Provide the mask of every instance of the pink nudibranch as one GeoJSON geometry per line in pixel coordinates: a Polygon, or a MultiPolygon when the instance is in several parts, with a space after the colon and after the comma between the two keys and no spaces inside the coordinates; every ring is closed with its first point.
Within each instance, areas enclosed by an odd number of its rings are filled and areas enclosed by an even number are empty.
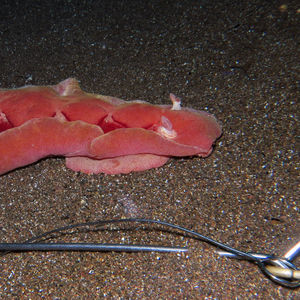
{"type": "Polygon", "coordinates": [[[171,156],[191,156],[195,155],[206,157],[211,153],[213,143],[221,134],[221,128],[214,116],[206,112],[181,107],[179,98],[174,95],[170,94],[173,105],[152,105],[143,101],[126,101],[112,97],[88,93],[81,90],[77,80],[69,78],[53,86],[27,86],[16,89],[0,89],[0,175],[16,168],[30,164],[44,157],[53,155],[66,157],[66,165],[73,170],[88,173],[105,173],[109,174],[128,173],[132,171],[140,171],[161,166],[166,163],[171,156]]]}

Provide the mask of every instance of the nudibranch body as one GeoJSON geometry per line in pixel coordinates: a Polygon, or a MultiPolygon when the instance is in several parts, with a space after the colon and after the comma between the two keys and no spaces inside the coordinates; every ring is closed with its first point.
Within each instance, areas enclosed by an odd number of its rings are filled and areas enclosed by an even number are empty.
{"type": "Polygon", "coordinates": [[[0,89],[0,174],[34,162],[44,157],[54,155],[65,156],[67,166],[73,170],[89,173],[98,173],[102,172],[110,174],[125,173],[144,170],[163,165],[172,156],[187,156],[198,155],[204,157],[211,153],[213,143],[221,134],[221,127],[213,115],[205,112],[182,107],[180,99],[174,95],[170,94],[172,105],[153,105],[141,100],[126,101],[113,97],[87,93],[81,90],[77,80],[70,78],[52,86],[29,86],[17,89],[0,89]]]}

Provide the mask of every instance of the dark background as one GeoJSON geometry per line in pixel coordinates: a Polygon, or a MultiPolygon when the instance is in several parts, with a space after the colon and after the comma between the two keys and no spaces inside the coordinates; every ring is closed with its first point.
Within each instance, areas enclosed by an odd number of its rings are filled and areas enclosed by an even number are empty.
{"type": "MultiPolygon", "coordinates": [[[[50,158],[14,171],[0,177],[0,230],[2,242],[20,241],[59,226],[101,218],[144,217],[170,221],[195,230],[245,251],[284,254],[299,239],[298,158],[296,146],[299,83],[299,3],[294,1],[36,1],[1,1],[0,13],[0,88],[15,88],[26,84],[43,85],[54,84],[69,77],[76,77],[84,90],[127,99],[143,99],[156,104],[169,103],[168,94],[172,92],[181,97],[185,106],[206,110],[214,114],[222,122],[224,133],[209,158],[173,159],[162,168],[126,175],[85,175],[66,169],[63,158],[50,158]]],[[[212,246],[199,241],[166,232],[145,230],[143,226],[128,226],[132,231],[107,230],[103,232],[78,233],[56,238],[60,241],[87,241],[174,245],[189,246],[189,254],[125,253],[27,253],[9,254],[0,258],[0,292],[7,298],[16,297],[58,299],[92,299],[98,296],[116,299],[173,299],[215,299],[251,298],[262,299],[296,299],[297,292],[273,284],[261,274],[256,266],[244,261],[237,261],[219,257],[212,246]]]]}

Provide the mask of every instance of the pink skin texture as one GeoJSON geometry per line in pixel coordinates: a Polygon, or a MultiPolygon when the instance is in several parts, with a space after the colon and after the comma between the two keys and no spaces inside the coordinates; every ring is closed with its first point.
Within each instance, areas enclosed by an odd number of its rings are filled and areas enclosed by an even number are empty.
{"type": "Polygon", "coordinates": [[[180,99],[170,93],[171,105],[152,105],[144,101],[125,101],[117,98],[88,93],[81,90],[77,80],[70,78],[52,86],[27,86],[16,89],[0,89],[0,175],[29,164],[48,156],[66,156],[66,166],[73,170],[91,174],[105,173],[110,174],[128,173],[132,171],[141,171],[161,166],[167,162],[170,157],[197,156],[206,157],[211,153],[213,144],[221,134],[221,127],[214,116],[206,112],[181,107],[180,99]]]}

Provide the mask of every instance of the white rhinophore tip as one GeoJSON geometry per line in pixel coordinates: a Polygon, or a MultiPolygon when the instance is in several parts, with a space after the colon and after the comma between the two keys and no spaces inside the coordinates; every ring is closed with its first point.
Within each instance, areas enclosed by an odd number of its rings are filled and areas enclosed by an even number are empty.
{"type": "Polygon", "coordinates": [[[173,104],[171,110],[181,110],[181,99],[173,94],[171,92],[170,94],[170,98],[173,104]]]}

